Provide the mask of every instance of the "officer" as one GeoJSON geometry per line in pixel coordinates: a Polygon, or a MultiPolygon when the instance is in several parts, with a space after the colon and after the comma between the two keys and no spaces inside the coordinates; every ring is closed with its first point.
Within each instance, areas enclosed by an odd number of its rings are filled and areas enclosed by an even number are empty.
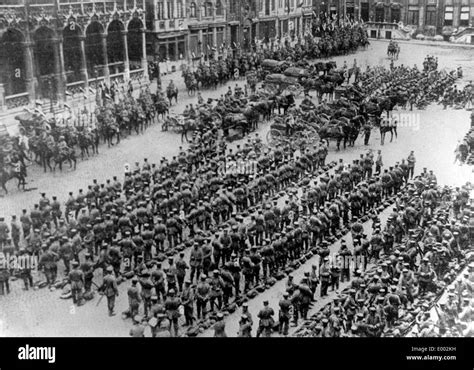
{"type": "Polygon", "coordinates": [[[116,296],[119,296],[119,293],[117,285],[116,279],[113,275],[113,267],[109,266],[106,270],[106,275],[104,276],[103,283],[100,289],[101,292],[107,297],[108,307],[109,316],[114,316],[115,314],[114,310],[115,304],[115,300],[116,296]]]}

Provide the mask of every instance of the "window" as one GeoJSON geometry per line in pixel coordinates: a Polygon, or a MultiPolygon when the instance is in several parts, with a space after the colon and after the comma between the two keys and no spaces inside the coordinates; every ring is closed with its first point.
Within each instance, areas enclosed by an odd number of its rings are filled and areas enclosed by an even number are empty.
{"type": "Polygon", "coordinates": [[[467,27],[465,26],[469,26],[470,8],[469,6],[463,6],[461,7],[460,20],[460,26],[467,27]]]}
{"type": "Polygon", "coordinates": [[[274,11],[275,10],[276,0],[271,0],[271,9],[274,11]]]}
{"type": "Polygon", "coordinates": [[[236,14],[238,5],[237,5],[239,0],[230,0],[230,8],[229,10],[231,14],[236,14]]]}
{"type": "Polygon", "coordinates": [[[375,22],[384,22],[385,20],[385,11],[383,6],[377,6],[375,10],[375,22]]]}
{"type": "Polygon", "coordinates": [[[177,18],[184,18],[183,5],[184,4],[180,1],[178,1],[177,4],[177,18]]]}
{"type": "Polygon", "coordinates": [[[210,2],[206,2],[205,5],[205,9],[204,14],[205,17],[209,17],[213,16],[213,4],[210,2]]]}
{"type": "Polygon", "coordinates": [[[164,19],[164,13],[163,2],[158,2],[156,6],[157,8],[157,19],[160,20],[164,19]]]}
{"type": "Polygon", "coordinates": [[[283,0],[278,0],[278,8],[281,9],[283,8],[283,0]]]}
{"type": "Polygon", "coordinates": [[[216,15],[218,16],[222,16],[223,14],[223,9],[221,0],[217,0],[216,3],[216,15]]]}
{"type": "Polygon", "coordinates": [[[453,24],[453,7],[451,6],[446,6],[445,9],[444,26],[452,26],[453,24]]]}
{"type": "Polygon", "coordinates": [[[418,25],[419,21],[419,7],[417,6],[409,6],[408,9],[408,24],[413,25],[418,25]]]}
{"type": "Polygon", "coordinates": [[[195,18],[197,17],[196,8],[196,3],[194,2],[192,2],[190,6],[190,16],[191,18],[195,18]]]}
{"type": "Polygon", "coordinates": [[[167,18],[170,19],[174,19],[174,2],[172,1],[168,1],[167,4],[167,18]]]}
{"type": "Polygon", "coordinates": [[[436,16],[436,6],[434,6],[430,5],[432,6],[427,6],[426,17],[426,25],[431,26],[435,26],[437,25],[436,16]]]}

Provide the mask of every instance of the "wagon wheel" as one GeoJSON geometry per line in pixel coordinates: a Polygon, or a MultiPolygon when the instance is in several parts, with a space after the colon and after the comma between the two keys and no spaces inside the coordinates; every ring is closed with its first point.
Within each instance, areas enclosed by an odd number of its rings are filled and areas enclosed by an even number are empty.
{"type": "Polygon", "coordinates": [[[281,141],[283,139],[283,135],[281,131],[274,129],[270,129],[267,133],[266,137],[267,143],[271,146],[276,146],[280,140],[281,141]]]}

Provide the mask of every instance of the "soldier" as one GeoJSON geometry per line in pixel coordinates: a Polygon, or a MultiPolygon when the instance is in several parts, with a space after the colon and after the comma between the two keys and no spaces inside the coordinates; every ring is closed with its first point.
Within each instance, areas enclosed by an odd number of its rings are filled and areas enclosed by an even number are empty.
{"type": "Polygon", "coordinates": [[[130,330],[129,334],[131,337],[135,337],[139,338],[141,337],[145,337],[145,327],[142,323],[143,319],[143,317],[137,314],[137,315],[132,316],[133,318],[133,326],[130,330]]]}
{"type": "Polygon", "coordinates": [[[260,320],[259,323],[256,336],[258,338],[263,333],[265,337],[270,337],[273,329],[274,323],[273,314],[274,316],[274,311],[273,309],[269,307],[269,302],[264,300],[263,304],[264,306],[257,315],[260,320]]]}
{"type": "Polygon", "coordinates": [[[29,290],[29,287],[33,287],[33,278],[31,274],[31,257],[27,252],[25,249],[20,249],[19,253],[18,262],[18,263],[20,267],[20,276],[24,283],[24,290],[29,290]]]}
{"type": "Polygon", "coordinates": [[[227,335],[225,331],[225,325],[224,316],[220,311],[217,315],[217,320],[213,327],[214,331],[214,337],[227,337],[227,335]]]}
{"type": "Polygon", "coordinates": [[[411,151],[407,159],[408,171],[408,175],[410,179],[413,179],[414,173],[414,169],[416,161],[414,154],[414,151],[411,151]]]}
{"type": "Polygon", "coordinates": [[[165,302],[165,308],[167,312],[168,318],[170,321],[172,325],[174,330],[174,334],[173,336],[177,337],[178,335],[178,330],[179,326],[178,324],[178,320],[180,316],[179,308],[181,304],[181,299],[175,296],[175,291],[176,290],[172,289],[168,291],[168,296],[165,302]]]}
{"type": "Polygon", "coordinates": [[[244,314],[243,313],[239,322],[239,331],[238,336],[241,337],[251,337],[252,325],[249,321],[248,316],[249,315],[244,314]]]}
{"type": "Polygon", "coordinates": [[[220,311],[222,308],[223,298],[223,294],[224,282],[220,274],[219,270],[214,270],[212,274],[212,278],[210,284],[211,289],[210,292],[210,307],[211,311],[215,311],[215,303],[217,299],[217,307],[220,311]]]}
{"type": "Polygon", "coordinates": [[[184,288],[181,293],[181,301],[184,308],[185,324],[187,326],[192,326],[194,319],[194,312],[193,314],[194,308],[195,294],[194,289],[190,280],[186,280],[184,288]]]}
{"type": "Polygon", "coordinates": [[[327,290],[329,286],[331,278],[331,273],[329,265],[329,258],[324,256],[322,265],[320,269],[320,275],[321,287],[320,296],[323,297],[327,295],[327,290]]]}
{"type": "Polygon", "coordinates": [[[5,245],[7,240],[9,237],[9,233],[10,231],[8,226],[6,222],[4,217],[0,217],[0,250],[5,245]]]}
{"type": "Polygon", "coordinates": [[[196,276],[196,280],[200,275],[202,266],[202,262],[203,254],[197,242],[194,242],[193,249],[191,250],[190,257],[190,264],[191,268],[190,277],[191,281],[194,281],[194,277],[196,276]]]}
{"type": "Polygon", "coordinates": [[[134,277],[132,280],[132,286],[128,288],[127,292],[129,305],[129,316],[134,317],[138,314],[141,301],[140,293],[138,287],[137,288],[138,279],[134,277]]]}
{"type": "Polygon", "coordinates": [[[156,263],[156,269],[152,271],[151,276],[151,280],[155,288],[155,293],[159,300],[160,299],[164,299],[166,295],[166,285],[165,287],[166,277],[165,272],[162,270],[161,263],[156,263]]]}
{"type": "Polygon", "coordinates": [[[56,275],[57,267],[56,263],[57,259],[57,255],[48,249],[48,246],[45,242],[41,247],[43,251],[40,258],[38,267],[43,270],[45,275],[48,286],[51,287],[56,280],[56,275]]]}
{"type": "Polygon", "coordinates": [[[114,309],[115,305],[115,297],[119,295],[116,279],[113,275],[113,267],[109,266],[106,270],[106,275],[104,276],[103,283],[100,290],[107,297],[108,307],[108,311],[110,317],[115,315],[114,309]]]}
{"type": "Polygon", "coordinates": [[[26,240],[28,238],[32,226],[32,222],[31,218],[28,214],[26,209],[23,209],[22,212],[22,216],[20,217],[21,227],[22,225],[23,236],[26,240]]]}
{"type": "Polygon", "coordinates": [[[287,298],[289,297],[289,293],[284,291],[283,295],[283,299],[279,302],[280,311],[279,309],[279,334],[282,335],[286,336],[288,335],[290,316],[290,309],[292,305],[291,301],[287,298]]]}
{"type": "Polygon", "coordinates": [[[153,286],[154,286],[152,281],[150,278],[150,274],[148,270],[143,270],[140,277],[139,282],[141,286],[141,296],[144,306],[144,312],[145,316],[148,316],[148,313],[151,306],[151,299],[153,286]]]}
{"type": "Polygon", "coordinates": [[[186,270],[190,268],[184,259],[185,254],[181,252],[180,257],[176,263],[176,274],[178,285],[178,290],[181,292],[183,289],[183,285],[186,274],[186,270]]]}
{"type": "Polygon", "coordinates": [[[82,305],[82,297],[84,285],[84,275],[83,271],[79,267],[79,262],[73,260],[72,264],[73,270],[67,275],[71,285],[71,289],[73,304],[77,304],[78,306],[82,305]]]}
{"type": "Polygon", "coordinates": [[[15,214],[14,216],[13,214],[10,226],[11,228],[11,238],[13,242],[13,244],[16,250],[18,250],[19,246],[20,238],[20,232],[21,226],[18,222],[15,214]]]}
{"type": "Polygon", "coordinates": [[[203,318],[205,318],[207,311],[207,303],[209,299],[211,289],[210,285],[206,282],[207,276],[203,274],[201,277],[196,289],[196,299],[197,319],[200,320],[201,318],[201,313],[203,318]]]}
{"type": "Polygon", "coordinates": [[[174,260],[171,256],[169,259],[168,257],[168,263],[169,265],[167,270],[165,269],[167,285],[167,289],[168,291],[172,289],[176,292],[177,290],[177,270],[174,264],[174,260]]]}

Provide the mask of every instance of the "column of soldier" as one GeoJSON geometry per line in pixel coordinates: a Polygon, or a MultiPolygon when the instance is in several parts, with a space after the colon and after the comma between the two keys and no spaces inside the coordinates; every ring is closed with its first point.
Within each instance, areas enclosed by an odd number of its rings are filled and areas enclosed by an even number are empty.
{"type": "MultiPolygon", "coordinates": [[[[375,221],[372,227],[375,231],[370,241],[366,240],[366,250],[372,251],[367,257],[376,259],[376,266],[366,272],[361,269],[354,271],[354,278],[347,288],[304,324],[298,335],[303,336],[329,337],[348,336],[401,336],[407,332],[415,322],[418,326],[419,336],[430,336],[445,335],[449,327],[453,330],[465,330],[467,326],[457,321],[458,317],[465,319],[473,300],[472,289],[469,293],[468,288],[474,281],[474,275],[465,272],[456,296],[450,289],[447,303],[441,303],[441,307],[444,324],[436,325],[439,330],[435,333],[435,326],[430,319],[430,310],[445,287],[456,278],[466,261],[466,255],[472,247],[469,242],[469,217],[473,216],[474,210],[467,205],[469,194],[467,188],[445,189],[438,188],[428,180],[425,187],[415,182],[405,198],[401,197],[398,205],[389,217],[384,231],[381,235],[379,221],[375,221]]],[[[298,305],[302,293],[301,289],[288,304],[298,305]]],[[[343,265],[343,275],[349,274],[349,265],[343,265]]],[[[346,256],[347,249],[343,246],[338,254],[346,256]]],[[[354,240],[354,245],[364,248],[364,244],[354,240]]],[[[471,261],[469,268],[472,273],[474,266],[471,261]]],[[[354,238],[355,229],[353,224],[352,230],[354,238]]],[[[424,181],[423,173],[419,180],[424,181]]],[[[336,281],[336,288],[340,284],[336,281]]]]}

